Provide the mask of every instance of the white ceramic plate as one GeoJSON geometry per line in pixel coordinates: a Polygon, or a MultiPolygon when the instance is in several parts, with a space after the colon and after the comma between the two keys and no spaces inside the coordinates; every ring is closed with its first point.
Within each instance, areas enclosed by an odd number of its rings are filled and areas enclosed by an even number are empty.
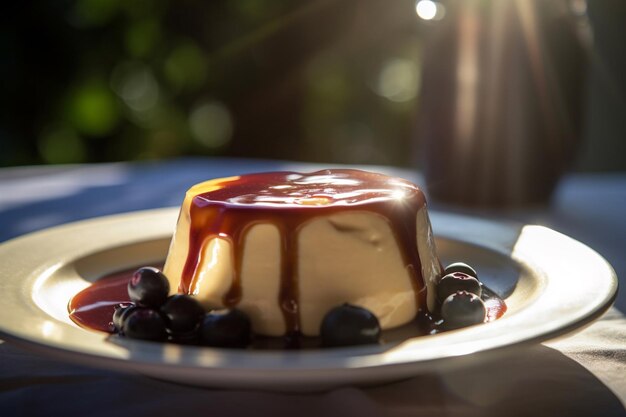
{"type": "Polygon", "coordinates": [[[369,384],[404,378],[498,355],[527,343],[535,343],[568,333],[590,323],[610,307],[617,293],[617,279],[610,265],[597,253],[580,243],[545,227],[511,225],[441,213],[431,214],[440,255],[445,263],[461,259],[475,266],[484,282],[506,298],[509,310],[503,318],[492,323],[425,337],[391,337],[379,346],[297,351],[246,351],[181,346],[129,340],[79,328],[69,320],[66,307],[71,297],[99,277],[114,271],[163,261],[176,219],[177,209],[161,209],[94,219],[61,226],[24,236],[0,245],[0,293],[3,299],[0,332],[3,338],[42,353],[93,366],[139,372],[159,378],[206,386],[292,390],[320,389],[349,384],[369,384]]]}

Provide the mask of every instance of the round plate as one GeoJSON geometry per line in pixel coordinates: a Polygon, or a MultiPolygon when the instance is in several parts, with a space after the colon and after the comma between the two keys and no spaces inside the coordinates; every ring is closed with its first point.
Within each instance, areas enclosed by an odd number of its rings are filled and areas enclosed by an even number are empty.
{"type": "Polygon", "coordinates": [[[498,355],[526,343],[537,342],[565,334],[588,324],[609,308],[617,293],[617,279],[611,266],[598,254],[584,245],[552,230],[539,226],[505,224],[441,213],[430,213],[439,253],[444,263],[462,260],[474,265],[487,286],[506,298],[509,312],[495,322],[430,336],[416,337],[392,337],[380,345],[348,348],[301,350],[229,350],[135,341],[79,328],[68,319],[67,304],[72,296],[102,275],[124,269],[163,261],[177,217],[177,209],[160,209],[99,218],[65,225],[24,236],[0,245],[0,292],[3,298],[3,311],[0,317],[0,334],[6,339],[42,353],[93,366],[136,371],[159,378],[206,386],[292,390],[315,390],[350,384],[366,384],[390,381],[498,355]]]}

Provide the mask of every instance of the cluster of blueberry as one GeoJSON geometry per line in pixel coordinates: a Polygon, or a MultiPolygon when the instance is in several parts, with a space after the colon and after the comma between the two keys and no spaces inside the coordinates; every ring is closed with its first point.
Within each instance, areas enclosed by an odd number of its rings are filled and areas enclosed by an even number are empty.
{"type": "MultiPolygon", "coordinates": [[[[481,297],[483,285],[477,278],[477,272],[470,266],[461,262],[450,264],[444,271],[442,278],[437,287],[437,296],[440,320],[435,323],[436,327],[442,330],[451,330],[483,323],[486,317],[486,307],[481,297]]],[[[381,330],[376,316],[365,308],[346,304],[330,311],[324,318],[321,328],[321,335],[323,346],[345,346],[378,343],[381,335],[381,330]]]]}
{"type": "Polygon", "coordinates": [[[483,323],[486,317],[486,308],[482,298],[482,283],[478,280],[478,276],[475,270],[470,266],[464,263],[458,262],[450,265],[444,270],[442,279],[439,282],[437,288],[437,296],[440,307],[440,313],[442,321],[441,325],[444,329],[449,330],[465,327],[476,324],[483,323]]]}
{"type": "Polygon", "coordinates": [[[169,296],[169,281],[158,269],[150,267],[142,267],[134,273],[128,284],[128,294],[132,303],[117,305],[112,320],[119,334],[130,338],[157,341],[170,341],[183,344],[197,344],[218,347],[246,347],[251,341],[252,334],[250,320],[244,313],[236,309],[213,310],[207,313],[197,300],[192,296],[181,294],[169,296]]]}

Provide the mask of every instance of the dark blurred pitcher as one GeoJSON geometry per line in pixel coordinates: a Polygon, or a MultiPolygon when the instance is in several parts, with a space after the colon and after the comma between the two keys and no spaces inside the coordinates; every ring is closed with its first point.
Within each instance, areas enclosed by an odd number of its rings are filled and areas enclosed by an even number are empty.
{"type": "Polygon", "coordinates": [[[448,203],[478,206],[511,206],[547,202],[560,176],[572,160],[581,135],[585,73],[587,65],[584,2],[559,0],[453,0],[441,2],[446,8],[445,17],[426,28],[419,124],[418,130],[428,191],[432,199],[448,203]]]}

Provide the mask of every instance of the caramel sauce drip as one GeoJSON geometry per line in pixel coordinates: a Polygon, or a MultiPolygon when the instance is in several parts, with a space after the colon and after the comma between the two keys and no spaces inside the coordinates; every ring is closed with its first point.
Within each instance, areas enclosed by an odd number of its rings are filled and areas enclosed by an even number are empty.
{"type": "Polygon", "coordinates": [[[298,277],[298,253],[297,236],[302,225],[312,218],[352,210],[363,210],[378,214],[388,220],[415,290],[418,306],[426,306],[425,286],[421,273],[421,265],[417,249],[417,212],[427,204],[423,194],[413,183],[381,174],[356,170],[336,169],[303,174],[294,172],[277,172],[246,175],[223,181],[217,189],[193,196],[190,208],[189,250],[183,270],[179,290],[184,293],[193,293],[194,281],[202,246],[207,239],[215,237],[227,238],[231,243],[234,254],[234,271],[232,284],[223,298],[223,304],[228,307],[236,306],[242,298],[241,273],[244,253],[246,232],[255,224],[270,223],[279,228],[281,239],[281,270],[279,298],[278,302],[282,311],[288,333],[299,333],[300,327],[298,277]]]}

